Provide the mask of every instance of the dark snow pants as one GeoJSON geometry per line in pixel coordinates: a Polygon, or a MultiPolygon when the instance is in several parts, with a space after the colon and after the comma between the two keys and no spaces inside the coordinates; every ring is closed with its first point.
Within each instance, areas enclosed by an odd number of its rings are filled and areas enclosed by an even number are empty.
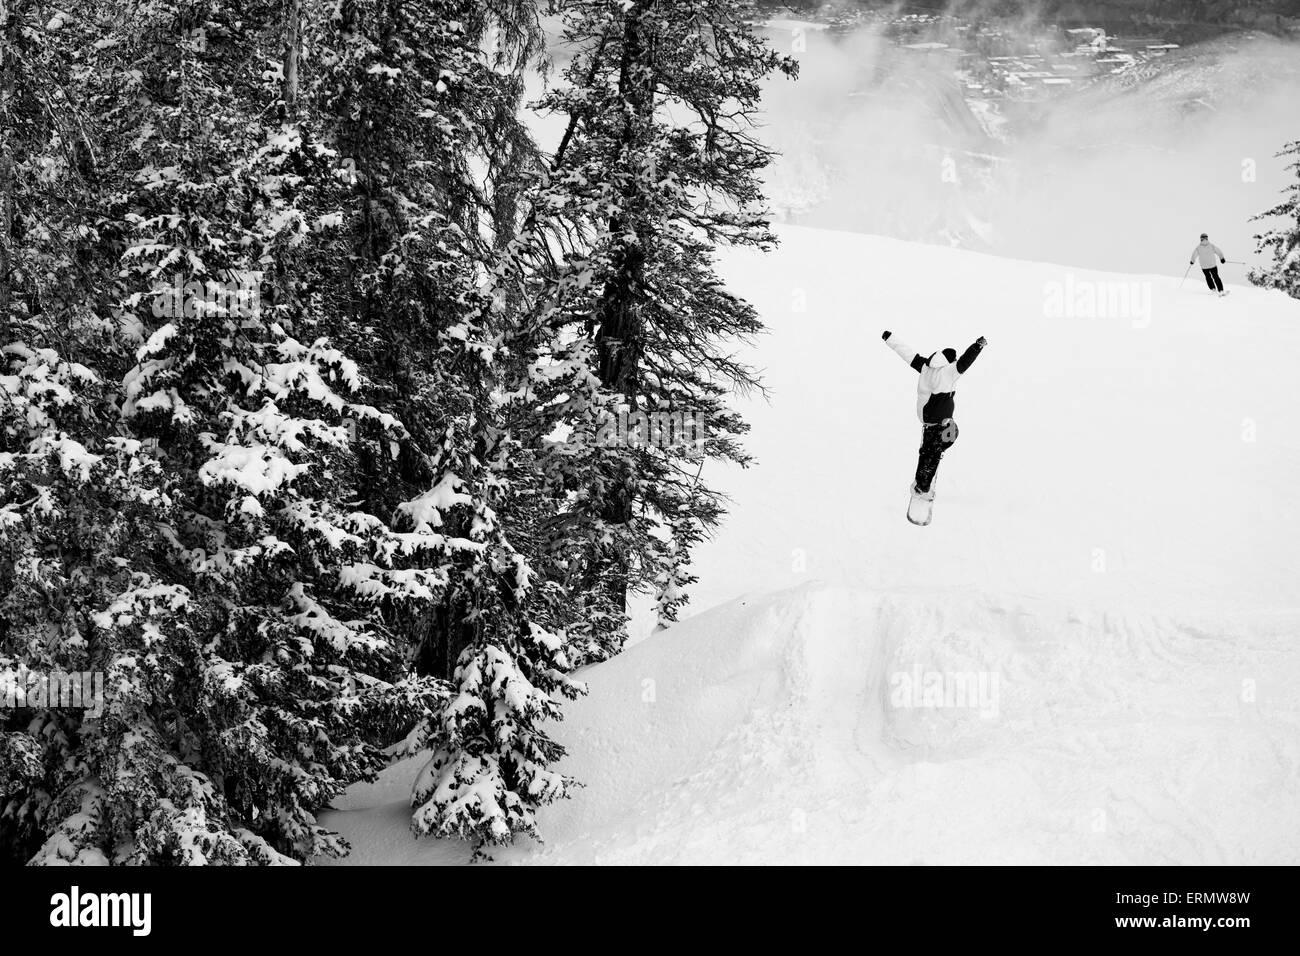
{"type": "Polygon", "coordinates": [[[1211,291],[1223,291],[1223,286],[1218,273],[1218,266],[1211,268],[1203,269],[1207,284],[1211,291]]]}
{"type": "Polygon", "coordinates": [[[915,483],[917,490],[924,493],[929,491],[944,452],[954,444],[958,436],[958,430],[954,419],[945,419],[942,423],[924,425],[922,441],[919,451],[915,483]]]}

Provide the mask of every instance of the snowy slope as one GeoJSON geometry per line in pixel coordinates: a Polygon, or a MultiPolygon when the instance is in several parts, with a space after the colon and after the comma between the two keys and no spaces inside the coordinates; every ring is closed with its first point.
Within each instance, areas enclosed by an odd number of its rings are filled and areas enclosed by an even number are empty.
{"type": "MultiPolygon", "coordinates": [[[[1091,273],[857,235],[788,229],[776,254],[730,254],[722,272],[760,310],[772,330],[754,349],[772,396],[746,403],[758,467],[713,474],[735,499],[728,525],[697,556],[696,615],[584,673],[592,694],[572,706],[556,734],[571,750],[565,767],[588,785],[576,798],[541,815],[545,847],[521,846],[495,855],[509,862],[811,862],[1300,863],[1300,439],[1293,369],[1300,347],[1300,302],[1240,286],[1226,300],[1207,296],[1200,281],[1091,273]],[[934,524],[916,529],[903,518],[916,447],[915,376],[879,339],[887,327],[923,352],[988,336],[990,346],[958,386],[959,441],[940,467],[934,524]],[[1052,317],[1062,293],[1079,309],[1125,286],[1139,307],[1113,317],[1052,317]],[[901,696],[912,685],[959,694],[945,701],[901,696]]],[[[457,863],[469,857],[465,846],[411,839],[406,801],[415,765],[406,761],[352,794],[324,821],[353,841],[352,863],[457,863]]]]}

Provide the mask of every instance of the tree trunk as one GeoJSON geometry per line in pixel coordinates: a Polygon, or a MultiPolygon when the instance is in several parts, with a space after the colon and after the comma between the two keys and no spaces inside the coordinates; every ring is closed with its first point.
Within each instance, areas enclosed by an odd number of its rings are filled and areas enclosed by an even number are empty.
{"type": "MultiPolygon", "coordinates": [[[[11,249],[12,239],[14,193],[14,163],[9,135],[6,131],[0,141],[0,323],[8,324],[12,290],[11,285],[14,268],[11,249]]],[[[12,107],[15,56],[13,48],[16,37],[16,19],[11,16],[9,0],[0,0],[0,115],[8,116],[12,107]]]]}
{"type": "Polygon", "coordinates": [[[282,98],[284,105],[286,117],[292,118],[295,114],[299,83],[298,73],[301,39],[301,10],[302,0],[288,0],[288,11],[286,29],[286,45],[283,66],[282,98]]]}
{"type": "MultiPolygon", "coordinates": [[[[630,176],[617,213],[610,218],[610,234],[615,237],[611,272],[606,281],[598,308],[597,350],[601,385],[625,397],[631,411],[637,407],[640,363],[644,342],[639,310],[644,278],[645,251],[639,209],[645,205],[638,176],[630,176]]],[[[620,167],[636,161],[638,140],[653,114],[655,89],[652,42],[644,17],[646,2],[641,0],[628,11],[624,26],[618,90],[625,114],[620,153],[613,161],[620,167]]],[[[618,475],[619,485],[608,490],[601,516],[610,524],[627,525],[633,517],[632,474],[618,475]]],[[[629,570],[626,555],[614,556],[607,586],[616,606],[626,609],[629,570]]]]}

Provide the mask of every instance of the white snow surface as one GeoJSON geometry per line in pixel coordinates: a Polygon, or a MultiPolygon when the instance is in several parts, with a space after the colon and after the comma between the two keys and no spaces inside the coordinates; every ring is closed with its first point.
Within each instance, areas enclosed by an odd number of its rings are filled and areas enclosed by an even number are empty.
{"type": "MultiPolygon", "coordinates": [[[[696,554],[695,614],[580,675],[591,689],[553,730],[570,752],[562,766],[586,787],[539,815],[544,845],[528,840],[493,854],[498,863],[824,863],[1295,864],[1300,862],[1300,426],[1293,368],[1300,351],[1300,301],[1240,285],[1224,300],[1208,294],[1201,279],[1095,273],[853,234],[785,228],[776,253],[727,252],[720,271],[761,313],[771,332],[751,348],[771,395],[741,399],[757,464],[748,470],[715,468],[709,477],[734,499],[725,527],[696,554]],[[904,518],[918,441],[914,374],[880,339],[885,328],[926,352],[988,336],[989,347],[957,385],[958,440],[940,466],[932,525],[915,528],[904,518]],[[1045,301],[1126,288],[1150,295],[1149,315],[1049,317],[1045,301]],[[913,700],[900,696],[909,685],[950,691],[969,680],[982,699],[913,700]]],[[[322,821],[352,841],[351,865],[466,863],[468,845],[411,837],[409,789],[420,760],[405,760],[349,794],[322,821]]]]}

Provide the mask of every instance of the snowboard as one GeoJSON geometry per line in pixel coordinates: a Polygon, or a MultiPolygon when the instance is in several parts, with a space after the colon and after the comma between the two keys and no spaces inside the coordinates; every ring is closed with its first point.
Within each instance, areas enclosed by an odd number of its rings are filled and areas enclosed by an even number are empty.
{"type": "Polygon", "coordinates": [[[911,496],[907,511],[907,520],[915,525],[926,526],[931,522],[935,489],[933,481],[930,490],[925,493],[918,492],[913,484],[910,489],[911,496]]]}

